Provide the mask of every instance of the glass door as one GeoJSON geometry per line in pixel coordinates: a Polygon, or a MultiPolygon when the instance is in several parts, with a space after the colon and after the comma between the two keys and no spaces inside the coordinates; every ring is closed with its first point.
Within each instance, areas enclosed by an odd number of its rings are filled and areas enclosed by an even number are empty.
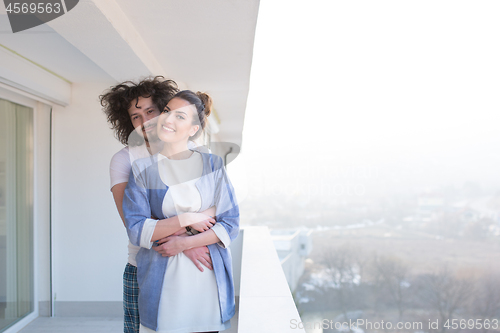
{"type": "Polygon", "coordinates": [[[33,112],[31,108],[0,99],[0,332],[34,311],[33,229],[33,112]]]}

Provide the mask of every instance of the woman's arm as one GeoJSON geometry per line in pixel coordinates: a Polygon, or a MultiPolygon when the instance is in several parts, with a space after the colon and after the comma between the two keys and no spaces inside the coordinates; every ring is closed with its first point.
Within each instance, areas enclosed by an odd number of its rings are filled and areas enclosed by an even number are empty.
{"type": "Polygon", "coordinates": [[[191,213],[183,214],[170,218],[159,220],[156,224],[151,240],[153,242],[174,234],[180,230],[184,229],[186,231],[185,226],[191,226],[200,232],[205,231],[211,228],[216,221],[212,218],[215,214],[215,207],[212,207],[200,213],[191,213]]]}

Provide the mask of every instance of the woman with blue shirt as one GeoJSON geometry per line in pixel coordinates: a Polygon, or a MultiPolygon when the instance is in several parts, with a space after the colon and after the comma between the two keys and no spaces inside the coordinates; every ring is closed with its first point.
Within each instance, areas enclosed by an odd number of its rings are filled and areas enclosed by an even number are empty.
{"type": "Polygon", "coordinates": [[[130,241],[141,248],[137,256],[137,275],[139,287],[139,309],[141,322],[140,333],[151,332],[173,333],[219,331],[229,328],[229,321],[235,311],[231,256],[228,246],[237,237],[239,230],[239,211],[233,188],[228,178],[221,158],[215,155],[188,149],[188,141],[198,137],[205,126],[213,103],[207,94],[182,91],[174,96],[158,119],[158,137],[165,143],[161,152],[148,158],[138,160],[134,163],[123,201],[123,209],[130,241]],[[199,271],[182,252],[187,249],[208,245],[214,270],[199,271]],[[204,211],[215,206],[215,220],[197,212],[204,211]]]}

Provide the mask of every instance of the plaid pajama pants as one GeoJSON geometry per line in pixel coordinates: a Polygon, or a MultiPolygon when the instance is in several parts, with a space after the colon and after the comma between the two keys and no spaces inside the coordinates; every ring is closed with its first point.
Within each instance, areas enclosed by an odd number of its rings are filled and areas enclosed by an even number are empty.
{"type": "Polygon", "coordinates": [[[139,333],[139,327],[140,323],[139,316],[138,303],[138,299],[139,289],[137,281],[137,268],[129,263],[127,263],[123,276],[123,296],[124,318],[124,333],[139,333]]]}

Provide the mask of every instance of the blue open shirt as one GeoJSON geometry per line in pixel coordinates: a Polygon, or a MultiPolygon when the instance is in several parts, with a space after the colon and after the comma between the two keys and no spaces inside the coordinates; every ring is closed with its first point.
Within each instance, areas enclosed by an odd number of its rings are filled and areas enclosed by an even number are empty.
{"type": "MultiPolygon", "coordinates": [[[[162,206],[163,200],[168,190],[168,186],[161,181],[158,168],[158,153],[148,158],[139,159],[133,164],[123,201],[123,210],[129,238],[132,244],[141,246],[141,234],[145,221],[153,216],[163,219],[172,217],[163,215],[162,206]]],[[[201,205],[200,212],[216,205],[216,221],[224,227],[232,242],[237,236],[239,231],[239,210],[233,188],[227,176],[221,157],[203,152],[193,152],[202,154],[203,166],[202,177],[195,183],[201,195],[201,205]]],[[[141,247],[137,256],[137,277],[139,288],[139,311],[141,324],[153,330],[157,329],[158,310],[165,273],[169,257],[163,257],[153,249],[141,247]]],[[[230,250],[221,243],[208,245],[217,284],[221,317],[221,323],[226,322],[235,314],[235,305],[231,255],[230,250]]]]}

